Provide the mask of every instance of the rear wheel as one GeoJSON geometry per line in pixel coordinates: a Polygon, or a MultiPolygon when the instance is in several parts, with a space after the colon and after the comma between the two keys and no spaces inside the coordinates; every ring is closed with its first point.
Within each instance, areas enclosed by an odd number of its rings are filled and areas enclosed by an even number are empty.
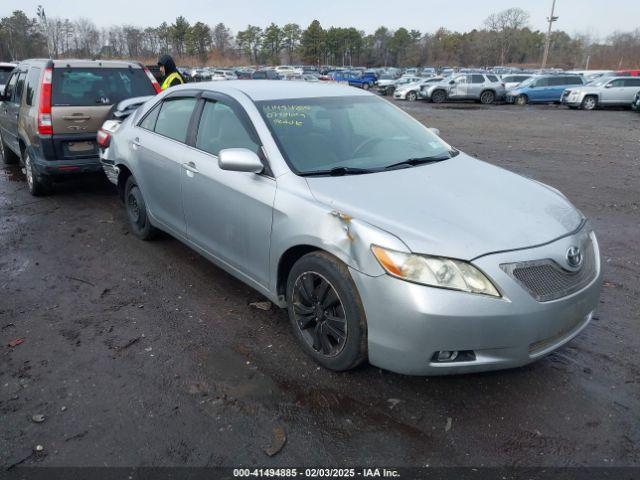
{"type": "Polygon", "coordinates": [[[525,105],[528,103],[528,97],[525,95],[520,95],[516,97],[515,102],[516,105],[524,106],[525,105]]]}
{"type": "Polygon", "coordinates": [[[0,154],[2,157],[5,164],[17,164],[19,160],[19,156],[14,153],[10,148],[6,147],[3,138],[0,132],[0,154]]]}
{"type": "Polygon", "coordinates": [[[597,107],[598,101],[597,103],[597,98],[594,96],[588,96],[583,99],[583,100],[581,104],[581,108],[585,110],[593,110],[597,107]]]}
{"type": "Polygon", "coordinates": [[[492,91],[487,90],[487,91],[482,92],[480,96],[480,102],[483,104],[493,104],[495,101],[495,93],[492,91]]]}
{"type": "Polygon", "coordinates": [[[49,194],[51,190],[51,183],[39,176],[33,165],[32,161],[29,154],[25,152],[24,157],[24,165],[25,175],[29,192],[34,196],[43,196],[49,194]]]}
{"type": "Polygon", "coordinates": [[[407,94],[406,99],[411,102],[412,102],[417,100],[418,96],[416,92],[415,91],[411,91],[407,94]]]}
{"type": "Polygon", "coordinates": [[[366,320],[363,306],[355,285],[345,264],[336,258],[324,252],[313,252],[306,255],[296,262],[288,276],[287,289],[288,313],[294,333],[304,351],[323,367],[333,370],[342,371],[354,368],[366,360],[367,352],[366,320]]]}
{"type": "Polygon", "coordinates": [[[150,240],[157,235],[157,229],[151,225],[143,196],[133,176],[130,176],[127,180],[125,187],[125,193],[124,198],[127,215],[132,233],[139,238],[143,240],[150,240]]]}
{"type": "Polygon", "coordinates": [[[431,98],[432,102],[435,103],[443,103],[446,99],[446,92],[443,90],[437,90],[432,93],[431,98]]]}
{"type": "Polygon", "coordinates": [[[365,90],[369,90],[370,88],[370,84],[368,83],[364,83],[362,88],[365,90]]]}

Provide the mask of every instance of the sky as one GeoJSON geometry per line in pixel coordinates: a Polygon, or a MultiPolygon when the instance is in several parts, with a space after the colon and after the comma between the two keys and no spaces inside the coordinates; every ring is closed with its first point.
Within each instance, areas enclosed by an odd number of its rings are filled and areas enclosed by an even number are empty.
{"type": "MultiPolygon", "coordinates": [[[[200,21],[212,25],[222,21],[235,32],[251,24],[263,27],[272,22],[281,25],[293,22],[305,27],[314,19],[318,19],[325,28],[331,26],[353,26],[370,34],[381,24],[393,29],[403,26],[423,32],[432,32],[441,27],[457,31],[467,31],[480,26],[488,15],[511,7],[519,7],[530,13],[530,27],[545,31],[552,0],[317,0],[101,0],[1,0],[0,5],[0,18],[9,15],[13,10],[20,9],[35,18],[37,6],[42,4],[48,17],[78,18],[84,16],[100,26],[123,24],[143,26],[155,26],[166,20],[169,24],[179,15],[184,15],[191,24],[200,21]]],[[[640,0],[556,0],[556,14],[559,18],[554,27],[571,33],[585,33],[602,40],[613,31],[627,31],[640,28],[640,0]]]]}

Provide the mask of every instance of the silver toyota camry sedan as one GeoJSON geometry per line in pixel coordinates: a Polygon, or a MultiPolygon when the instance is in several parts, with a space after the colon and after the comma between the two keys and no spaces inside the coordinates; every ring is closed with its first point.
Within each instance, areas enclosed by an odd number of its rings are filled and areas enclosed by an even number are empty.
{"type": "Polygon", "coordinates": [[[538,359],[568,342],[588,324],[598,303],[602,275],[597,239],[587,219],[556,189],[470,157],[439,138],[434,132],[382,98],[361,90],[340,85],[269,81],[228,81],[175,87],[145,102],[124,120],[107,121],[98,137],[104,169],[123,199],[132,232],[143,240],[151,239],[158,230],[169,233],[288,311],[291,327],[302,349],[323,367],[344,371],[366,361],[376,366],[405,374],[431,375],[473,372],[520,366],[538,359]]]}

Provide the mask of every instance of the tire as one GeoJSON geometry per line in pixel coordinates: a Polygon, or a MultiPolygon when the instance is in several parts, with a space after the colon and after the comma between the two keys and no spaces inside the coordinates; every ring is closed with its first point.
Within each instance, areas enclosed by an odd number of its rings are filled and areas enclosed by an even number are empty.
{"type": "Polygon", "coordinates": [[[364,90],[368,90],[370,89],[370,85],[368,83],[364,83],[362,87],[364,90]]]}
{"type": "Polygon", "coordinates": [[[13,165],[19,163],[20,157],[14,153],[11,149],[6,146],[0,132],[0,156],[2,156],[4,163],[8,165],[13,165]]]}
{"type": "Polygon", "coordinates": [[[289,317],[294,334],[305,352],[319,364],[328,369],[336,371],[345,371],[356,367],[367,359],[367,330],[364,310],[359,294],[346,265],[332,255],[320,251],[307,254],[297,261],[289,273],[286,290],[289,317]]]}
{"type": "Polygon", "coordinates": [[[446,99],[446,92],[443,90],[435,90],[431,95],[431,99],[433,103],[438,103],[436,104],[442,103],[447,100],[446,99]]]}
{"type": "Polygon", "coordinates": [[[494,92],[489,90],[488,90],[481,92],[480,99],[480,103],[485,105],[492,104],[495,102],[496,97],[494,92]]]}
{"type": "Polygon", "coordinates": [[[387,88],[385,95],[393,97],[395,91],[395,87],[391,87],[387,88]]]}
{"type": "Polygon", "coordinates": [[[523,106],[528,104],[528,97],[525,95],[521,95],[517,96],[514,102],[516,105],[523,106]]]}
{"type": "Polygon", "coordinates": [[[589,95],[584,98],[581,104],[581,109],[590,111],[596,109],[598,104],[597,98],[593,95],[589,95]]]}
{"type": "Polygon", "coordinates": [[[124,202],[131,231],[137,237],[143,240],[151,240],[157,235],[158,231],[150,222],[147,211],[145,202],[141,191],[132,175],[127,180],[125,186],[124,202]]]}
{"type": "Polygon", "coordinates": [[[29,153],[24,153],[24,170],[28,189],[31,195],[38,197],[47,195],[51,193],[51,185],[50,181],[44,179],[38,175],[34,167],[31,159],[29,153]]]}
{"type": "Polygon", "coordinates": [[[412,102],[416,101],[418,97],[417,93],[413,91],[409,91],[406,97],[406,99],[407,101],[412,102]]]}

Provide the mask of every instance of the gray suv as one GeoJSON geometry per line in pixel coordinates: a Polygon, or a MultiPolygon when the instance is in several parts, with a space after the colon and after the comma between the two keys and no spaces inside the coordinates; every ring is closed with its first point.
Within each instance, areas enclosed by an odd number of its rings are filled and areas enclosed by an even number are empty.
{"type": "Polygon", "coordinates": [[[3,93],[0,97],[0,151],[5,163],[23,163],[29,190],[35,196],[48,193],[53,181],[77,174],[101,171],[96,140],[96,133],[110,113],[113,105],[126,98],[156,94],[161,88],[148,70],[138,63],[116,61],[66,60],[31,59],[20,62],[11,73],[3,93]]]}
{"type": "Polygon", "coordinates": [[[475,100],[485,104],[491,104],[505,97],[505,89],[504,85],[496,75],[490,74],[471,73],[469,74],[455,75],[447,78],[441,82],[430,86],[421,90],[421,98],[432,101],[434,103],[441,103],[450,100],[475,100]]]}
{"type": "Polygon", "coordinates": [[[606,77],[598,79],[586,85],[582,86],[569,88],[564,91],[561,98],[561,103],[572,108],[581,108],[585,110],[592,110],[597,107],[616,106],[624,106],[628,107],[633,101],[636,94],[640,89],[640,77],[630,77],[606,77]]]}

